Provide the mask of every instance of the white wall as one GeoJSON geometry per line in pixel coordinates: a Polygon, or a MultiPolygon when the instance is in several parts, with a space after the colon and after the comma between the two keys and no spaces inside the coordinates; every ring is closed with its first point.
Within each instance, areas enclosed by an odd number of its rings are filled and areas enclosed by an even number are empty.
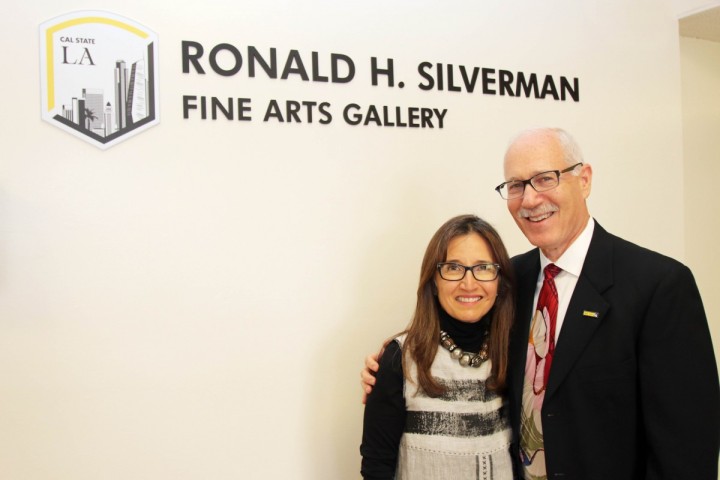
{"type": "Polygon", "coordinates": [[[418,267],[426,242],[441,222],[458,213],[477,212],[498,226],[513,254],[529,247],[491,188],[502,181],[501,158],[507,139],[520,128],[536,125],[562,125],[575,134],[596,171],[591,208],[600,223],[620,236],[681,259],[685,249],[684,225],[684,189],[657,190],[683,176],[679,53],[676,14],[669,4],[654,1],[585,3],[566,0],[546,2],[412,2],[215,2],[211,5],[129,0],[121,3],[62,0],[17,4],[1,19],[0,41],[13,52],[2,79],[5,115],[0,117],[4,151],[0,160],[0,478],[11,480],[308,478],[317,479],[358,478],[362,408],[359,401],[358,374],[363,356],[406,324],[413,306],[418,267]],[[150,26],[160,37],[161,125],[103,152],[40,120],[38,24],[70,10],[106,9],[150,26]],[[258,106],[272,98],[329,101],[338,109],[347,103],[448,108],[444,130],[348,127],[337,114],[331,125],[183,120],[181,97],[186,94],[252,98],[258,106]],[[180,41],[193,39],[209,47],[222,42],[304,52],[343,53],[358,60],[358,78],[346,85],[181,74],[180,41]],[[580,103],[419,90],[416,64],[426,61],[578,77],[582,88],[580,103]],[[408,85],[404,90],[371,86],[367,76],[369,57],[395,58],[397,73],[408,85]]]}
{"type": "Polygon", "coordinates": [[[693,270],[702,294],[713,337],[717,359],[720,340],[720,301],[717,294],[720,290],[720,280],[717,273],[720,269],[720,259],[714,253],[720,243],[720,204],[714,194],[717,190],[715,180],[720,177],[720,139],[717,134],[720,129],[720,98],[717,94],[720,87],[720,43],[681,37],[682,102],[685,172],[685,204],[686,226],[685,230],[687,263],[693,270]]]}
{"type": "Polygon", "coordinates": [[[671,0],[671,7],[675,12],[677,17],[681,18],[713,8],[720,5],[720,1],[716,0],[671,0]]]}

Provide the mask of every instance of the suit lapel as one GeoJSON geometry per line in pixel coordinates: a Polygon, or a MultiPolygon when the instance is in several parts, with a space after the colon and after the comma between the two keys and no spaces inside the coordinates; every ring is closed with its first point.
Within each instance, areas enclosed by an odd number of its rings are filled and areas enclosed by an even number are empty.
{"type": "Polygon", "coordinates": [[[571,299],[558,340],[554,356],[546,393],[546,400],[553,395],[568,374],[572,369],[596,330],[600,326],[610,307],[602,295],[613,283],[613,257],[611,236],[596,223],[595,228],[588,252],[579,278],[571,299]]]}
{"type": "Polygon", "coordinates": [[[559,335],[547,386],[546,398],[550,398],[571,370],[602,321],[609,308],[609,304],[604,299],[585,278],[581,276],[576,286],[559,335]]]}

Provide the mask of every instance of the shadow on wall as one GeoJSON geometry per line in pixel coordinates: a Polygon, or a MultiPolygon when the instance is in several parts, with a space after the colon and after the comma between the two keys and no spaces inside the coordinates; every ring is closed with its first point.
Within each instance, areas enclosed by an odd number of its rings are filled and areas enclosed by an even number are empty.
{"type": "Polygon", "coordinates": [[[415,295],[422,256],[427,243],[440,223],[432,221],[435,206],[427,190],[418,185],[408,185],[405,179],[406,194],[395,191],[390,198],[398,201],[393,205],[384,205],[383,215],[378,217],[394,219],[391,223],[377,227],[380,234],[360,251],[347,252],[360,260],[361,270],[352,278],[347,279],[349,285],[353,285],[357,302],[337,323],[339,327],[322,339],[323,350],[316,352],[313,371],[309,379],[308,413],[306,431],[313,432],[311,436],[323,438],[330,447],[326,452],[318,451],[317,445],[306,444],[307,457],[312,464],[306,468],[317,479],[341,478],[345,479],[360,478],[360,447],[362,433],[363,411],[359,375],[365,356],[381,347],[383,341],[404,329],[410,321],[415,305],[415,295]],[[387,264],[393,267],[378,275],[378,264],[387,264]]]}

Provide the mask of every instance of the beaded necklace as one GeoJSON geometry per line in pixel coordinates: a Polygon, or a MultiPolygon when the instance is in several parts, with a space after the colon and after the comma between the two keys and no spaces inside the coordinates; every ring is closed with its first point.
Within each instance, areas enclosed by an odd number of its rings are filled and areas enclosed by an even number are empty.
{"type": "Polygon", "coordinates": [[[476,368],[480,367],[482,363],[489,358],[488,348],[489,329],[485,332],[481,348],[479,353],[466,352],[456,345],[454,341],[447,332],[440,330],[440,345],[450,352],[451,357],[458,360],[460,365],[464,367],[469,366],[476,368]]]}

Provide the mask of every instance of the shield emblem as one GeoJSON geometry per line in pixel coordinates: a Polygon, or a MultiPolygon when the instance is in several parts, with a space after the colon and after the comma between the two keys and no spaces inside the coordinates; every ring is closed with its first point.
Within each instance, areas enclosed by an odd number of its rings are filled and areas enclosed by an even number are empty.
{"type": "Polygon", "coordinates": [[[157,70],[158,66],[158,46],[157,35],[146,27],[129,19],[106,12],[92,11],[79,11],[49,20],[40,26],[40,63],[42,94],[42,119],[102,149],[106,149],[159,123],[157,70]]]}

